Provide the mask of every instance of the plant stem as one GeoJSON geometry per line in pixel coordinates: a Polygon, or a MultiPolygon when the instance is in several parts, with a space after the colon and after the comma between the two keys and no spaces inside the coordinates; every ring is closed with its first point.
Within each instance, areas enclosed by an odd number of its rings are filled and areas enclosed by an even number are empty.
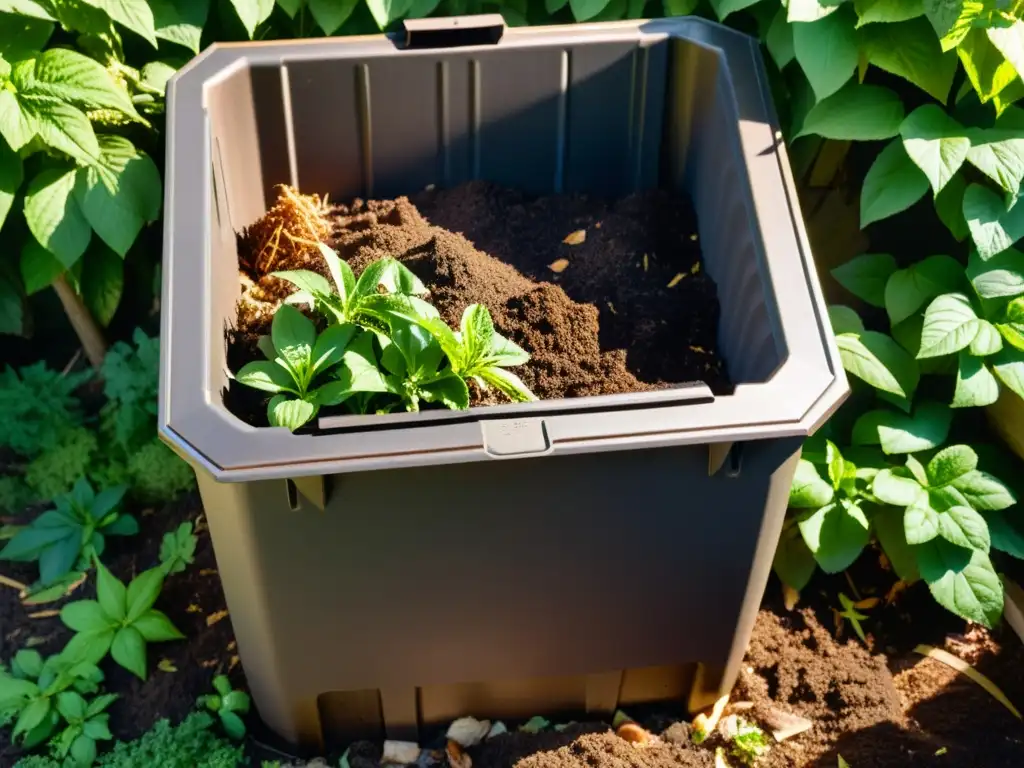
{"type": "Polygon", "coordinates": [[[87,357],[94,368],[99,370],[107,350],[107,343],[99,326],[80,297],[68,282],[63,274],[56,278],[52,285],[60,300],[67,316],[81,343],[87,357]]]}

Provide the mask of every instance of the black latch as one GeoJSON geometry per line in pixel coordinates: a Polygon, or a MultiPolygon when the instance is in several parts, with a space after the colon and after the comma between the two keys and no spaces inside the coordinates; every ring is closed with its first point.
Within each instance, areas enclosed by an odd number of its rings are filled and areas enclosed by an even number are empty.
{"type": "Polygon", "coordinates": [[[505,32],[505,23],[501,14],[482,14],[477,15],[407,20],[403,22],[404,40],[399,42],[399,47],[405,49],[450,48],[495,44],[499,42],[505,32]]]}

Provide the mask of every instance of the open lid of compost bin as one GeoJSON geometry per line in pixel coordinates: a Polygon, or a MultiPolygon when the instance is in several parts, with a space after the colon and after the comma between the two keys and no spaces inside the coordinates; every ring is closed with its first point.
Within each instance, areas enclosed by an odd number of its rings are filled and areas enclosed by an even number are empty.
{"type": "MultiPolygon", "coordinates": [[[[757,41],[712,22],[689,18],[506,30],[498,16],[410,24],[402,35],[210,46],[169,82],[160,403],[160,436],[189,461],[227,482],[518,457],[696,444],[725,445],[733,442],[809,435],[840,405],[848,390],[804,230],[788,160],[771,102],[757,41]],[[229,413],[221,392],[229,380],[224,340],[238,296],[235,234],[266,211],[266,190],[295,178],[294,93],[301,86],[322,102],[329,95],[318,80],[356,90],[361,148],[369,159],[376,135],[394,125],[395,105],[417,86],[401,73],[437,77],[436,88],[417,101],[437,110],[447,97],[446,61],[469,62],[477,123],[504,119],[517,90],[548,88],[530,67],[553,50],[562,69],[553,91],[529,98],[551,97],[560,107],[550,131],[565,131],[566,110],[594,109],[593,126],[616,105],[640,114],[625,150],[635,157],[634,189],[663,182],[689,186],[700,157],[659,170],[659,153],[670,154],[672,141],[686,142],[699,131],[719,134],[709,176],[721,177],[715,199],[698,208],[701,241],[726,238],[734,254],[714,280],[740,284],[738,304],[757,303],[757,311],[732,322],[730,370],[743,355],[761,356],[762,378],[737,385],[732,394],[717,397],[703,384],[660,391],[474,408],[466,411],[323,419],[314,434],[293,434],[282,428],[255,428],[229,413]],[[573,99],[574,80],[583,68],[570,63],[595,52],[628,58],[632,80],[621,106],[610,93],[599,100],[573,99]],[[437,41],[450,41],[445,24],[473,27],[475,35],[459,49],[430,47],[437,41]],[[701,129],[701,88],[728,131],[701,129]],[[488,91],[488,65],[494,56],[505,72],[504,87],[488,91]]],[[[373,157],[352,173],[379,179],[403,159],[373,157]]],[[[408,114],[405,135],[427,121],[408,114]]],[[[338,140],[331,125],[324,125],[321,135],[338,140]]]]}

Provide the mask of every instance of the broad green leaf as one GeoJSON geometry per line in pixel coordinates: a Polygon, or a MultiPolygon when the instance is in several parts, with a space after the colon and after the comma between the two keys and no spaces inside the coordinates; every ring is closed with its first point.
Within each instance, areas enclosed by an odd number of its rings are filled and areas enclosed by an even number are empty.
{"type": "MultiPolygon", "coordinates": [[[[424,18],[432,14],[440,4],[440,0],[413,0],[413,1],[406,15],[407,19],[415,19],[424,18]]],[[[521,17],[522,23],[518,26],[524,26],[528,23],[524,15],[526,8],[526,2],[520,2],[518,6],[514,9],[509,6],[502,8],[502,13],[513,10],[521,17]]]]}
{"type": "MultiPolygon", "coordinates": [[[[83,733],[91,739],[95,741],[100,740],[113,740],[113,735],[110,733],[108,723],[98,717],[94,717],[83,724],[83,733]]],[[[102,716],[107,718],[107,715],[102,716]]]]}
{"type": "Polygon", "coordinates": [[[967,185],[962,174],[956,174],[934,199],[935,210],[939,218],[958,242],[967,238],[970,233],[963,211],[963,201],[967,185]]]}
{"type": "MultiPolygon", "coordinates": [[[[199,54],[202,31],[207,19],[209,8],[209,0],[148,0],[153,13],[155,33],[157,38],[183,46],[195,54],[199,54]]],[[[142,71],[145,75],[146,68],[142,71]]]]}
{"type": "Polygon", "coordinates": [[[184,635],[174,626],[166,615],[156,610],[149,610],[137,619],[132,625],[142,636],[148,642],[159,642],[184,639],[184,635]]]}
{"type": "Polygon", "coordinates": [[[795,23],[792,28],[794,54],[808,79],[818,101],[834,94],[852,78],[858,59],[858,44],[853,14],[848,8],[811,23],[795,23]]]}
{"type": "Polygon", "coordinates": [[[12,671],[23,677],[38,678],[42,672],[43,666],[43,659],[39,652],[33,649],[26,648],[18,651],[15,655],[12,664],[12,671]]]}
{"type": "MultiPolygon", "coordinates": [[[[663,8],[665,16],[680,16],[692,14],[699,4],[700,0],[663,0],[663,8]]],[[[569,0],[545,0],[545,5],[549,14],[553,14],[567,4],[569,0]]]]}
{"type": "Polygon", "coordinates": [[[313,369],[315,373],[323,371],[339,363],[347,346],[357,331],[357,327],[350,324],[331,325],[325,331],[318,336],[312,352],[313,369]]]}
{"type": "Polygon", "coordinates": [[[831,503],[821,508],[799,523],[799,527],[804,540],[821,568],[827,573],[836,573],[850,566],[857,558],[868,542],[870,535],[868,522],[862,510],[854,503],[843,500],[839,503],[831,503]]]}
{"type": "Polygon", "coordinates": [[[884,294],[887,281],[897,268],[895,259],[889,254],[862,254],[832,270],[832,274],[839,283],[850,292],[873,306],[881,307],[885,305],[884,294]]]}
{"type": "Polygon", "coordinates": [[[107,12],[111,19],[137,34],[147,41],[155,48],[157,44],[155,29],[154,15],[147,0],[84,0],[90,4],[107,12]]]}
{"type": "Polygon", "coordinates": [[[898,578],[907,582],[913,582],[920,578],[915,555],[911,546],[907,543],[904,528],[903,511],[884,510],[873,516],[872,525],[876,535],[898,578]]]}
{"type": "Polygon", "coordinates": [[[990,129],[973,129],[968,134],[971,144],[967,157],[968,162],[994,181],[1009,194],[1016,195],[1024,178],[1024,136],[1021,131],[996,128],[990,129]]]}
{"type": "Polygon", "coordinates": [[[309,9],[315,21],[327,35],[332,35],[344,24],[358,4],[358,0],[309,0],[309,9]]]}
{"type": "Polygon", "coordinates": [[[512,402],[530,402],[538,399],[517,375],[503,368],[491,366],[480,370],[475,374],[483,379],[486,384],[497,389],[507,396],[512,402]]]}
{"type": "Polygon", "coordinates": [[[223,695],[223,708],[229,711],[236,712],[248,712],[251,704],[249,696],[242,691],[236,690],[232,690],[223,695]]]}
{"type": "Polygon", "coordinates": [[[128,586],[126,603],[127,607],[126,621],[131,624],[152,608],[163,586],[164,574],[160,568],[154,568],[143,572],[133,579],[128,586]]]}
{"type": "Polygon", "coordinates": [[[85,718],[87,707],[86,701],[80,694],[74,691],[65,691],[57,694],[57,708],[61,715],[67,720],[81,720],[85,718]]]}
{"type": "Polygon", "coordinates": [[[955,392],[951,406],[955,408],[978,407],[990,405],[999,398],[999,386],[997,380],[981,358],[971,355],[967,350],[959,352],[955,392]]]}
{"type": "Polygon", "coordinates": [[[75,179],[75,170],[53,168],[43,171],[30,182],[26,191],[24,211],[29,228],[38,242],[57,257],[66,268],[73,266],[87,249],[91,236],[91,230],[73,194],[75,179]]]}
{"type": "Polygon", "coordinates": [[[924,0],[854,0],[854,6],[858,16],[858,27],[871,23],[893,23],[909,20],[923,15],[925,11],[924,0]]]}
{"type": "Polygon", "coordinates": [[[307,270],[272,271],[272,276],[285,280],[293,284],[301,291],[313,296],[322,295],[329,295],[333,292],[329,281],[320,274],[307,270]]]}
{"type": "Polygon", "coordinates": [[[0,139],[0,226],[1,228],[12,206],[15,196],[23,181],[23,167],[21,157],[8,146],[6,142],[0,139]]]}
{"type": "Polygon", "coordinates": [[[284,391],[297,393],[297,386],[288,371],[278,364],[268,361],[254,361],[245,365],[235,376],[239,382],[248,386],[265,391],[275,393],[284,391]]]}
{"type": "Polygon", "coordinates": [[[989,40],[1014,68],[1018,75],[1024,77],[1024,23],[1016,19],[1013,23],[1005,25],[999,23],[989,26],[985,30],[989,40]]]}
{"type": "Polygon", "coordinates": [[[793,22],[814,22],[831,14],[838,9],[839,4],[830,0],[788,0],[788,21],[793,22]]]}
{"type": "Polygon", "coordinates": [[[283,304],[274,314],[271,327],[271,335],[274,347],[277,351],[296,372],[309,364],[316,339],[316,328],[310,320],[291,305],[283,304]]]}
{"type": "Polygon", "coordinates": [[[895,474],[893,470],[883,469],[877,473],[872,481],[871,490],[875,497],[885,503],[900,507],[911,507],[924,496],[924,491],[914,479],[895,474]]]}
{"type": "Polygon", "coordinates": [[[869,224],[883,219],[905,210],[917,202],[927,193],[929,186],[928,178],[917,166],[907,153],[901,141],[897,140],[887,145],[878,156],[867,173],[862,187],[860,212],[862,229],[869,224]]]}
{"type": "Polygon", "coordinates": [[[759,0],[709,0],[709,1],[719,20],[723,20],[733,13],[743,10],[761,1],[759,0]]]}
{"type": "Polygon", "coordinates": [[[983,515],[988,524],[993,549],[1003,552],[1020,559],[1024,559],[1024,517],[1010,510],[1008,511],[988,512],[983,515]]]}
{"type": "Polygon", "coordinates": [[[85,304],[97,322],[102,326],[107,326],[111,321],[120,303],[124,284],[124,261],[101,241],[93,241],[82,260],[82,272],[79,291],[85,304]]]}
{"type": "Polygon", "coordinates": [[[141,679],[146,680],[146,646],[145,641],[139,631],[132,626],[126,626],[119,629],[114,636],[110,652],[114,661],[141,679]]]}
{"type": "Polygon", "coordinates": [[[914,264],[907,268],[894,272],[886,283],[884,291],[884,303],[892,325],[896,325],[915,314],[928,301],[946,293],[957,291],[963,287],[964,279],[964,269],[956,259],[946,255],[934,255],[914,264]]]}
{"type": "Polygon", "coordinates": [[[1006,344],[1002,351],[990,359],[993,371],[1003,384],[1024,400],[1024,352],[1006,344]]]}
{"type": "Polygon", "coordinates": [[[464,410],[469,408],[469,392],[465,381],[459,376],[455,374],[449,374],[421,386],[420,392],[424,400],[428,402],[438,402],[453,410],[464,410]]]}
{"type": "Polygon", "coordinates": [[[27,294],[31,295],[50,286],[55,279],[65,271],[65,266],[51,253],[36,241],[34,237],[27,237],[22,247],[20,261],[20,268],[24,288],[27,294]]]}
{"type": "Polygon", "coordinates": [[[787,66],[795,57],[793,34],[793,28],[787,20],[785,8],[779,8],[765,36],[765,44],[777,67],[781,70],[787,66]]]}
{"type": "MultiPolygon", "coordinates": [[[[297,14],[305,5],[305,0],[277,0],[277,7],[282,8],[290,18],[294,19],[297,14]]],[[[549,13],[553,13],[555,11],[549,11],[549,13]]]]}
{"type": "Polygon", "coordinates": [[[1008,508],[1015,504],[1017,500],[1012,491],[999,479],[985,472],[978,470],[974,470],[961,475],[952,483],[953,487],[962,493],[975,510],[996,511],[1008,508]]]}
{"type": "Polygon", "coordinates": [[[963,40],[986,10],[986,0],[925,0],[925,8],[926,16],[940,39],[944,50],[952,50],[963,40]]]}
{"type": "Polygon", "coordinates": [[[1024,235],[1024,206],[1014,206],[1008,211],[1003,200],[992,191],[978,184],[970,184],[967,189],[964,198],[964,214],[979,257],[986,260],[1006,250],[1024,235]]]}
{"type": "MultiPolygon", "coordinates": [[[[273,0],[230,0],[250,39],[254,38],[257,26],[271,16],[274,5],[273,0]]],[[[373,2],[368,0],[368,4],[373,10],[373,2]]]]}
{"type": "Polygon", "coordinates": [[[71,758],[79,765],[92,765],[96,759],[97,755],[97,748],[95,740],[83,733],[76,738],[72,744],[70,750],[71,758]]]}
{"type": "MultiPolygon", "coordinates": [[[[380,29],[383,30],[400,18],[407,12],[412,4],[411,0],[366,0],[367,6],[380,29]]],[[[570,4],[577,21],[583,21],[597,15],[608,4],[608,0],[571,0],[570,4]]]]}
{"type": "Polygon", "coordinates": [[[13,15],[48,21],[53,21],[55,20],[45,5],[35,0],[0,0],[0,13],[12,14],[13,15]]]}
{"type": "Polygon", "coordinates": [[[981,259],[973,252],[970,257],[966,273],[978,295],[984,299],[1011,297],[1024,294],[1024,253],[1011,248],[986,261],[981,259]]]}
{"type": "Polygon", "coordinates": [[[938,603],[961,617],[991,628],[999,620],[1003,606],[1003,593],[1002,582],[994,570],[987,554],[977,550],[970,550],[955,546],[941,539],[937,539],[916,549],[918,563],[922,578],[928,583],[930,591],[938,603]]]}
{"type": "Polygon", "coordinates": [[[17,90],[26,98],[44,97],[58,99],[83,109],[112,109],[134,117],[139,117],[127,91],[117,83],[101,64],[86,56],[66,48],[51,48],[23,65],[15,67],[12,73],[12,82],[17,90]]]}
{"type": "Polygon", "coordinates": [[[5,89],[0,89],[0,134],[12,150],[17,151],[30,142],[36,133],[36,129],[30,115],[25,112],[14,93],[5,89]]]}
{"type": "Polygon", "coordinates": [[[37,698],[29,703],[21,712],[15,724],[11,735],[13,739],[22,734],[28,733],[40,725],[50,712],[51,702],[50,698],[37,698]]]}
{"type": "Polygon", "coordinates": [[[864,413],[853,426],[853,440],[855,444],[879,444],[887,455],[904,454],[933,449],[943,444],[947,437],[952,419],[952,415],[948,407],[933,401],[923,401],[917,405],[912,416],[888,410],[875,410],[864,413]]]}
{"type": "Polygon", "coordinates": [[[901,124],[900,132],[906,152],[914,162],[927,176],[936,196],[961,168],[971,146],[971,140],[967,138],[965,128],[949,116],[938,105],[930,104],[915,109],[901,124]]]}
{"type": "Polygon", "coordinates": [[[858,334],[854,333],[839,334],[836,338],[844,368],[849,372],[877,389],[907,399],[911,398],[917,386],[919,375],[917,364],[912,357],[890,337],[879,332],[865,331],[858,334]]]}
{"type": "Polygon", "coordinates": [[[976,314],[967,296],[961,293],[949,293],[938,297],[929,304],[925,312],[920,350],[917,355],[919,359],[947,355],[968,347],[978,333],[980,325],[976,314]]]}
{"type": "Polygon", "coordinates": [[[1000,335],[1011,345],[1019,350],[1024,350],[1024,323],[1020,322],[1012,323],[1000,323],[996,326],[1000,335]]]}
{"type": "Polygon", "coordinates": [[[817,567],[814,557],[804,541],[797,528],[793,527],[783,532],[775,552],[773,563],[773,568],[783,583],[798,591],[804,588],[810,580],[817,567]]]}
{"type": "Polygon", "coordinates": [[[930,460],[926,468],[930,483],[934,487],[949,485],[959,478],[968,473],[976,470],[978,461],[977,454],[967,445],[954,445],[943,449],[930,460]]]}
{"type": "Polygon", "coordinates": [[[316,414],[319,406],[307,400],[291,398],[285,395],[277,395],[268,402],[268,419],[271,426],[276,427],[283,427],[293,431],[308,423],[316,414]]]}
{"type": "Polygon", "coordinates": [[[74,194],[86,219],[102,240],[121,257],[125,256],[144,225],[158,218],[161,204],[162,188],[159,172],[151,159],[137,150],[128,140],[118,136],[101,136],[99,142],[101,155],[98,163],[91,167],[78,169],[74,194]]]}
{"type": "Polygon", "coordinates": [[[99,602],[92,600],[82,600],[67,604],[61,609],[60,618],[67,627],[77,632],[98,632],[110,628],[113,624],[113,619],[105,613],[99,602]]]}
{"type": "Polygon", "coordinates": [[[154,61],[148,63],[142,68],[141,73],[142,80],[145,85],[165,93],[167,84],[170,79],[177,71],[178,67],[169,63],[161,61],[154,61]]]}
{"type": "Polygon", "coordinates": [[[40,582],[44,585],[52,584],[71,571],[80,554],[82,544],[80,531],[73,531],[72,533],[42,550],[39,561],[40,582]]]}
{"type": "Polygon", "coordinates": [[[115,632],[113,628],[77,633],[70,639],[61,654],[66,659],[96,664],[106,656],[109,651],[115,632]]]}
{"type": "Polygon", "coordinates": [[[829,305],[828,310],[829,320],[835,334],[853,333],[856,334],[865,331],[863,322],[855,310],[849,307],[842,305],[829,305]]]}
{"type": "Polygon", "coordinates": [[[982,102],[986,103],[1012,83],[1018,76],[1014,67],[992,43],[982,28],[971,28],[957,47],[957,52],[970,81],[982,102]]]}
{"type": "Polygon", "coordinates": [[[978,319],[978,333],[971,342],[969,349],[970,354],[979,357],[990,356],[1000,351],[1003,345],[1000,333],[1001,325],[998,330],[996,326],[984,319],[978,319]]]}
{"type": "Polygon", "coordinates": [[[19,102],[22,114],[41,141],[50,148],[64,153],[81,164],[91,164],[99,159],[99,147],[95,133],[85,114],[79,109],[52,96],[24,96],[19,102]]]}
{"type": "Polygon", "coordinates": [[[831,96],[814,105],[807,114],[800,132],[795,137],[814,134],[830,139],[860,141],[881,140],[897,136],[905,115],[903,106],[898,96],[887,88],[871,85],[861,85],[850,82],[831,96]]]}
{"type": "Polygon", "coordinates": [[[948,542],[958,546],[981,551],[987,553],[990,548],[990,539],[987,524],[978,512],[968,506],[957,506],[939,514],[939,535],[948,542]]]}
{"type": "Polygon", "coordinates": [[[218,714],[225,731],[229,737],[238,741],[244,738],[245,732],[244,722],[236,713],[223,708],[218,714]]]}
{"type": "Polygon", "coordinates": [[[904,78],[941,102],[946,102],[958,64],[956,55],[952,52],[944,53],[928,21],[921,16],[904,22],[870,25],[861,30],[863,51],[869,63],[897,76],[904,78]]]}
{"type": "Polygon", "coordinates": [[[826,462],[828,474],[830,480],[833,488],[838,490],[847,474],[847,464],[839,448],[830,440],[826,440],[826,462]]]}
{"type": "Polygon", "coordinates": [[[929,504],[927,498],[922,499],[905,510],[903,521],[906,540],[909,544],[916,545],[930,541],[939,535],[939,525],[938,514],[929,504]]]}

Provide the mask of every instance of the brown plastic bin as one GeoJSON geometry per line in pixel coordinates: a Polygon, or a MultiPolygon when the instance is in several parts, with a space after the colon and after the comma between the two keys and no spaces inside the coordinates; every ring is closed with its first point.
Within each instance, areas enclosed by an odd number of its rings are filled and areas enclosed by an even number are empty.
{"type": "Polygon", "coordinates": [[[616,706],[683,697],[702,707],[733,685],[766,583],[801,443],[837,406],[848,392],[805,236],[756,41],[712,23],[690,18],[509,30],[494,16],[407,23],[406,35],[214,46],[182,70],[169,84],[160,424],[162,437],[195,466],[241,658],[259,714],[281,737],[310,746],[356,736],[414,737],[418,726],[462,716],[514,718],[568,711],[611,712],[616,706]],[[659,185],[687,191],[695,203],[706,269],[717,284],[721,309],[719,345],[736,390],[718,398],[702,383],[659,392],[401,415],[321,419],[312,435],[249,427],[225,410],[225,330],[233,321],[238,290],[235,234],[263,214],[281,182],[337,199],[393,196],[479,178],[537,193],[581,191],[612,197],[659,185]]]}

